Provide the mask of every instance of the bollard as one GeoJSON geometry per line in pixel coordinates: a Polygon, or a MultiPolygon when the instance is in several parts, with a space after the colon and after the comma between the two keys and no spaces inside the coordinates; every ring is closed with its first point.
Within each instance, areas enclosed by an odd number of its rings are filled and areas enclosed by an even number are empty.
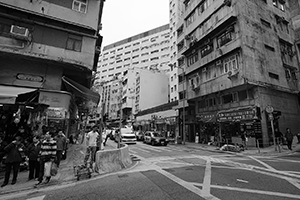
{"type": "Polygon", "coordinates": [[[259,140],[257,138],[256,143],[256,144],[258,151],[258,153],[260,153],[259,140]]]}

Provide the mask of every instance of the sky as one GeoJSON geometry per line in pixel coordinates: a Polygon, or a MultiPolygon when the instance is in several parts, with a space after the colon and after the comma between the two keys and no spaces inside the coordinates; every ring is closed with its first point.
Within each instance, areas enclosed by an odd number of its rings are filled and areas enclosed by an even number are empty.
{"type": "Polygon", "coordinates": [[[106,0],[104,4],[102,16],[102,31],[99,31],[103,37],[102,47],[116,42],[138,34],[152,29],[169,23],[169,0],[106,0]]]}

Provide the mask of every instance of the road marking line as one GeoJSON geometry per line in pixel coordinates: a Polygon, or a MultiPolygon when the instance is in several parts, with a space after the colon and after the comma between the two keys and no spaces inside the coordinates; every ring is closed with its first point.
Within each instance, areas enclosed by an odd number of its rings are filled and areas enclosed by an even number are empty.
{"type": "Polygon", "coordinates": [[[45,195],[41,196],[40,196],[27,199],[25,200],[42,200],[47,196],[45,195]]]}
{"type": "Polygon", "coordinates": [[[220,199],[213,196],[209,194],[210,195],[204,194],[202,190],[190,183],[185,181],[174,175],[165,171],[160,168],[156,168],[155,170],[168,178],[176,183],[189,190],[201,197],[206,198],[204,199],[215,200],[220,200],[220,199]]]}
{"type": "Polygon", "coordinates": [[[257,162],[264,166],[268,169],[275,170],[274,168],[267,164],[251,156],[248,156],[248,157],[257,162]]]}
{"type": "Polygon", "coordinates": [[[234,191],[245,192],[259,194],[275,196],[286,197],[291,198],[300,199],[300,195],[297,195],[285,193],[274,192],[268,191],[257,190],[251,189],[240,188],[224,186],[215,185],[211,185],[211,188],[221,189],[234,191]]]}
{"type": "Polygon", "coordinates": [[[248,181],[240,179],[237,179],[238,182],[249,183],[248,181]]]}
{"type": "Polygon", "coordinates": [[[289,182],[293,185],[300,190],[300,183],[294,180],[286,180],[289,182]]]}
{"type": "Polygon", "coordinates": [[[204,177],[203,186],[202,190],[204,195],[206,196],[210,196],[210,192],[211,178],[211,161],[209,160],[207,160],[206,165],[204,177]]]}

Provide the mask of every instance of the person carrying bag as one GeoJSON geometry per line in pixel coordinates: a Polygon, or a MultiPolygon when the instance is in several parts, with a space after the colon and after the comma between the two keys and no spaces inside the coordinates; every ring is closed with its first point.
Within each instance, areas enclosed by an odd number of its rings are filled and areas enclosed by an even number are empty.
{"type": "Polygon", "coordinates": [[[45,135],[45,140],[42,141],[41,148],[39,156],[40,162],[40,171],[39,176],[38,183],[36,183],[36,186],[41,184],[43,180],[44,175],[45,177],[45,182],[43,183],[47,184],[50,181],[51,177],[51,167],[56,158],[56,148],[57,150],[56,142],[51,136],[49,132],[48,131],[45,135]]]}

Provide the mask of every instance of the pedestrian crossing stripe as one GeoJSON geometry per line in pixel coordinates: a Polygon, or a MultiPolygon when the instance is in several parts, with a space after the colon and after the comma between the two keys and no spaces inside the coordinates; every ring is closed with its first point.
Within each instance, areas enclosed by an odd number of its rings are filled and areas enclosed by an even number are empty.
{"type": "Polygon", "coordinates": [[[25,200],[42,200],[47,196],[45,195],[41,196],[40,196],[27,199],[25,200]]]}

